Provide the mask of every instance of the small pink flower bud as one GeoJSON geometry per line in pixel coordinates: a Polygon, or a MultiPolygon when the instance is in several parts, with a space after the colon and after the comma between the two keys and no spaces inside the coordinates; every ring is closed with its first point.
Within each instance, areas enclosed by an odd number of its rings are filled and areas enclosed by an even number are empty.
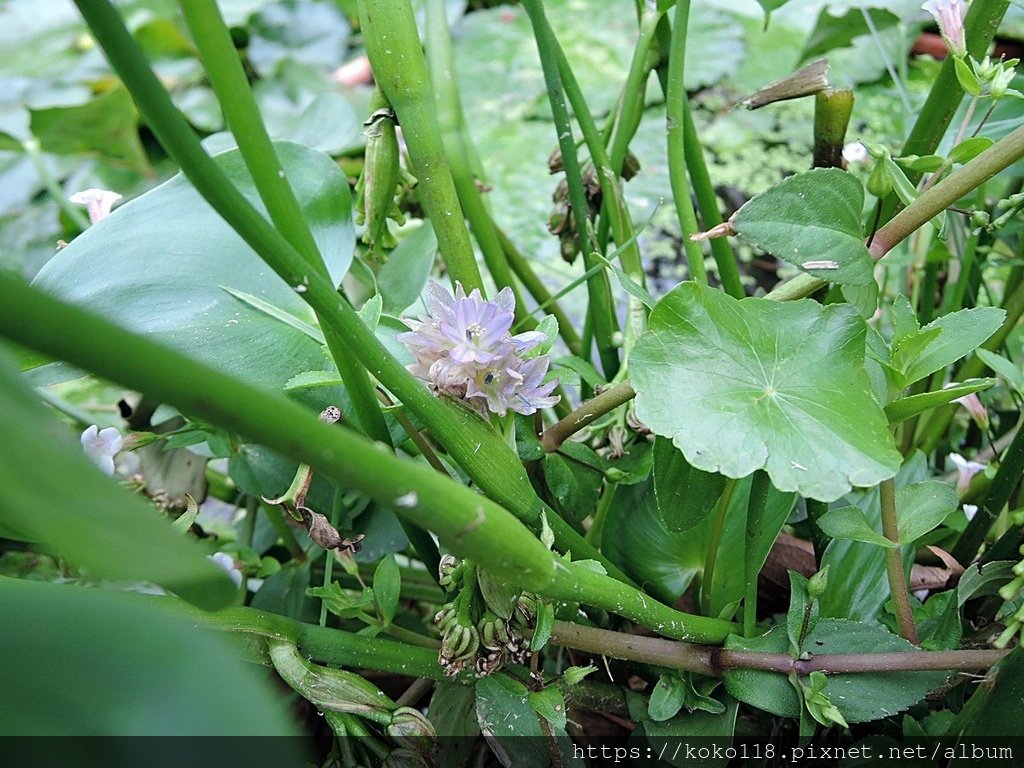
{"type": "Polygon", "coordinates": [[[75,204],[86,206],[91,223],[95,224],[110,214],[113,204],[122,199],[122,195],[111,191],[96,188],[92,188],[71,195],[68,200],[75,204]]]}
{"type": "Polygon", "coordinates": [[[953,56],[960,58],[965,57],[967,52],[964,35],[964,18],[966,6],[962,0],[928,0],[921,7],[935,18],[941,34],[953,56]]]}

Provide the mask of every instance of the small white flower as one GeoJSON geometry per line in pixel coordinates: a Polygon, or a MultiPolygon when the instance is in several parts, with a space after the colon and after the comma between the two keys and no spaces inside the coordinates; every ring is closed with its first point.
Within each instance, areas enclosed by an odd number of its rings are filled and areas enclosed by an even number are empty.
{"type": "Polygon", "coordinates": [[[229,554],[222,552],[217,552],[207,557],[213,562],[220,567],[225,570],[237,588],[241,586],[242,578],[242,573],[237,567],[234,558],[229,554]]]}
{"type": "Polygon", "coordinates": [[[91,223],[95,224],[110,214],[113,204],[122,199],[122,195],[112,191],[95,188],[91,188],[74,194],[69,197],[71,203],[86,206],[91,223]]]}
{"type": "Polygon", "coordinates": [[[869,155],[867,148],[861,142],[854,142],[844,145],[842,155],[845,161],[849,164],[855,164],[867,162],[869,155]]]}
{"type": "Polygon", "coordinates": [[[987,465],[967,460],[959,454],[953,453],[948,457],[955,466],[957,470],[958,476],[957,488],[960,493],[966,491],[973,477],[980,472],[984,471],[987,465]]]}
{"type": "Polygon", "coordinates": [[[80,437],[81,444],[85,453],[108,477],[114,475],[114,457],[123,448],[124,439],[116,428],[110,427],[100,430],[96,425],[92,425],[83,431],[80,437]]]}
{"type": "Polygon", "coordinates": [[[972,520],[975,516],[978,510],[978,506],[971,504],[965,504],[961,506],[968,521],[972,520]]]}

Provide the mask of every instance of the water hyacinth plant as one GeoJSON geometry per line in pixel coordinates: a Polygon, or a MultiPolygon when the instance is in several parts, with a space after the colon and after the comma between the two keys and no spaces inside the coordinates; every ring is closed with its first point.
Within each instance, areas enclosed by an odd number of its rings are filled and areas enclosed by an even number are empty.
{"type": "Polygon", "coordinates": [[[0,202],[0,230],[15,254],[0,264],[0,430],[15,438],[0,465],[0,604],[17,619],[0,636],[0,733],[300,735],[281,749],[247,738],[247,765],[470,766],[599,765],[610,747],[626,761],[678,764],[662,747],[703,737],[724,748],[742,742],[795,764],[819,748],[865,751],[930,739],[935,749],[1018,735],[1024,611],[1022,236],[1024,129],[1008,1],[876,3],[862,11],[826,1],[809,25],[805,4],[660,2],[374,0],[139,3],[79,0],[57,30],[28,0],[8,0],[0,40],[17,52],[0,72],[12,95],[0,135],[0,174],[14,179],[0,202]],[[940,59],[914,53],[913,37],[935,21],[940,59]],[[62,56],[38,56],[60,38],[62,56]]]}

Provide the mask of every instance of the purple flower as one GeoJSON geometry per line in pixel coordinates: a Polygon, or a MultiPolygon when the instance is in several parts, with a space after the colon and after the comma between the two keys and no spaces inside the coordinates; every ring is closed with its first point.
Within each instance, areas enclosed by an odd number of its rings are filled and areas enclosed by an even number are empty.
{"type": "Polygon", "coordinates": [[[514,296],[509,288],[505,288],[492,300],[484,300],[476,288],[467,296],[461,284],[457,284],[454,297],[437,283],[430,283],[426,292],[430,315],[421,317],[419,321],[406,321],[412,330],[397,337],[414,355],[415,363],[408,368],[415,375],[431,384],[436,394],[444,394],[462,400],[482,414],[488,411],[504,416],[509,409],[526,416],[557,402],[559,397],[550,395],[557,383],[542,383],[550,363],[547,356],[523,357],[546,338],[541,332],[529,332],[513,336],[510,332],[514,317],[514,296]]]}
{"type": "Polygon", "coordinates": [[[927,0],[921,7],[935,18],[943,38],[952,54],[957,57],[962,58],[966,55],[966,49],[963,24],[966,7],[962,0],[927,0]]]}

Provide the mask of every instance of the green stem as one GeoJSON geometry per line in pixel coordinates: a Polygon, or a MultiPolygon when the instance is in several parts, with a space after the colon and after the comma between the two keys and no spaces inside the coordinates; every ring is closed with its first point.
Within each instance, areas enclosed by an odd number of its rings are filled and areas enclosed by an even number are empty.
{"type": "Polygon", "coordinates": [[[909,600],[909,592],[904,568],[898,528],[895,494],[895,483],[893,479],[882,481],[879,487],[883,533],[887,539],[897,545],[886,549],[885,553],[887,574],[893,606],[900,634],[915,646],[919,641],[909,600]]]}
{"type": "MultiPolygon", "coordinates": [[[[588,271],[594,266],[592,231],[588,217],[589,207],[585,192],[568,110],[566,106],[563,81],[559,71],[556,49],[557,43],[540,0],[524,0],[523,4],[533,27],[551,107],[566,179],[570,201],[585,265],[588,271]]],[[[608,275],[602,270],[594,273],[587,283],[589,301],[588,312],[593,325],[594,337],[605,377],[610,380],[619,369],[619,357],[612,339],[617,327],[608,275]]]]}
{"type": "Polygon", "coordinates": [[[843,167],[842,151],[845,144],[845,138],[854,103],[854,95],[851,89],[830,89],[816,93],[815,100],[813,167],[843,167]]]}
{"type": "Polygon", "coordinates": [[[668,70],[666,101],[667,139],[669,173],[674,202],[679,222],[691,279],[706,285],[708,284],[703,252],[700,245],[689,237],[699,231],[688,182],[686,166],[684,102],[686,97],[684,74],[684,69],[690,0],[677,0],[674,27],[672,34],[668,70]]]}
{"type": "Polygon", "coordinates": [[[586,540],[600,549],[604,525],[611,507],[612,501],[619,485],[610,483],[605,483],[602,495],[598,502],[592,519],[590,528],[586,531],[586,540]]]}
{"type": "Polygon", "coordinates": [[[997,472],[982,503],[978,505],[977,512],[957,541],[951,553],[959,562],[966,565],[974,559],[993,524],[1009,500],[1012,493],[1019,483],[1024,470],[1024,429],[1019,429],[1013,440],[1001,458],[997,472]]]}
{"type": "Polygon", "coordinates": [[[499,239],[510,267],[537,304],[557,319],[559,327],[559,334],[572,354],[578,356],[582,356],[582,346],[580,337],[573,323],[550,293],[530,264],[501,229],[495,225],[499,239]]]}
{"type": "MultiPolygon", "coordinates": [[[[922,156],[934,153],[950,125],[963,98],[964,93],[956,77],[953,57],[949,56],[945,60],[935,80],[901,151],[904,156],[914,154],[922,156]]],[[[1009,5],[1009,0],[976,0],[970,4],[964,22],[965,43],[969,54],[980,60],[990,44],[1009,5]]],[[[884,202],[881,213],[881,222],[887,222],[896,210],[899,201],[895,194],[891,194],[884,202]]],[[[920,172],[908,172],[908,179],[915,185],[920,178],[920,172]]]]}
{"type": "Polygon", "coordinates": [[[296,561],[303,562],[307,559],[307,554],[299,543],[278,506],[268,504],[263,507],[269,521],[285,547],[296,561]]]}
{"type": "Polygon", "coordinates": [[[771,483],[765,470],[757,470],[753,476],[747,510],[744,558],[744,573],[745,581],[743,618],[744,636],[753,637],[756,631],[758,582],[758,573],[760,564],[755,556],[756,543],[763,524],[764,512],[771,483]]]}
{"type": "MultiPolygon", "coordinates": [[[[704,228],[711,229],[723,222],[717,196],[708,171],[699,137],[695,127],[688,98],[684,102],[684,149],[689,172],[704,228]]],[[[735,255],[727,238],[715,238],[710,241],[710,246],[717,268],[719,278],[726,293],[736,298],[744,298],[746,294],[742,284],[735,255]]]]}
{"type": "Polygon", "coordinates": [[[358,0],[360,24],[366,48],[378,85],[396,112],[418,180],[425,208],[432,224],[452,282],[460,281],[467,291],[477,288],[484,292],[483,281],[477,265],[445,150],[437,118],[426,65],[411,5],[407,0],[358,0]]]}
{"type": "MultiPolygon", "coordinates": [[[[20,278],[0,271],[0,328],[9,339],[59,358],[153,397],[312,466],[341,485],[360,491],[419,527],[432,529],[454,554],[484,562],[488,570],[546,598],[594,605],[640,623],[673,638],[719,643],[736,628],[729,622],[681,613],[644,595],[634,587],[583,566],[566,562],[531,535],[522,523],[496,503],[418,463],[402,460],[390,452],[376,450],[372,442],[344,427],[324,423],[314,413],[280,395],[240,381],[167,348],[126,331],[89,312],[58,301],[25,284],[20,278]]],[[[587,558],[593,548],[579,537],[581,547],[572,549],[574,557],[587,558]]],[[[547,515],[552,524],[561,518],[547,515]]]]}
{"type": "MultiPolygon", "coordinates": [[[[287,284],[308,286],[302,296],[331,330],[348,346],[349,352],[426,424],[452,457],[484,492],[539,532],[545,506],[534,491],[517,457],[487,423],[465,408],[436,398],[389,352],[327,279],[309,269],[301,256],[244,197],[209,156],[148,65],[142,51],[125,27],[118,13],[108,1],[76,0],[80,11],[138,105],[144,119],[202,196],[287,284]]],[[[556,515],[548,515],[559,549],[600,561],[613,577],[629,582],[622,571],[586,543],[583,538],[556,515]]]]}
{"type": "Polygon", "coordinates": [[[714,516],[705,555],[705,561],[701,581],[701,611],[706,614],[710,614],[710,604],[718,555],[720,550],[720,544],[729,507],[737,485],[737,480],[730,478],[726,483],[713,511],[714,516]]]}
{"type": "Polygon", "coordinates": [[[70,202],[57,180],[47,165],[38,140],[33,137],[23,142],[22,145],[33,166],[51,197],[60,209],[70,220],[79,232],[83,232],[90,227],[90,220],[83,210],[70,202]]]}
{"type": "Polygon", "coordinates": [[[730,669],[756,669],[788,675],[793,671],[802,676],[816,670],[831,674],[867,673],[934,670],[955,670],[966,671],[987,669],[1005,657],[1010,651],[986,650],[844,654],[817,654],[806,660],[795,660],[786,654],[723,650],[717,647],[676,642],[658,638],[627,634],[561,621],[554,621],[551,640],[555,644],[597,654],[710,676],[719,676],[730,669]]]}
{"type": "MultiPolygon", "coordinates": [[[[264,124],[230,33],[214,0],[189,0],[179,4],[228,125],[238,144],[239,150],[273,224],[312,269],[329,279],[328,270],[305,216],[276,154],[273,144],[264,124]]],[[[349,353],[336,334],[326,329],[325,339],[350,397],[356,422],[372,438],[390,446],[391,437],[367,372],[349,353]]]]}
{"type": "Polygon", "coordinates": [[[476,155],[463,124],[462,109],[455,77],[454,56],[444,0],[429,0],[426,4],[426,17],[425,38],[429,43],[426,50],[429,75],[434,95],[440,133],[458,197],[491,276],[499,289],[510,288],[515,296],[515,320],[522,323],[529,330],[534,330],[537,324],[527,314],[526,306],[515,282],[495,227],[482,198],[471,165],[471,158],[476,155]]]}
{"type": "Polygon", "coordinates": [[[608,388],[595,397],[581,404],[577,409],[545,431],[541,439],[541,443],[547,453],[556,452],[564,441],[574,434],[587,426],[598,418],[611,411],[635,397],[636,392],[628,381],[608,388]]]}
{"type": "Polygon", "coordinates": [[[1024,156],[1024,126],[1021,126],[987,149],[961,168],[921,195],[876,232],[869,249],[873,258],[879,259],[908,236],[964,196],[1024,156]]]}
{"type": "MultiPolygon", "coordinates": [[[[880,259],[912,233],[964,196],[1024,156],[1024,126],[1021,126],[988,148],[958,170],[920,196],[876,232],[869,246],[869,252],[874,259],[880,259]]],[[[770,292],[766,298],[783,301],[805,298],[828,284],[828,281],[802,274],[770,292]]]]}

